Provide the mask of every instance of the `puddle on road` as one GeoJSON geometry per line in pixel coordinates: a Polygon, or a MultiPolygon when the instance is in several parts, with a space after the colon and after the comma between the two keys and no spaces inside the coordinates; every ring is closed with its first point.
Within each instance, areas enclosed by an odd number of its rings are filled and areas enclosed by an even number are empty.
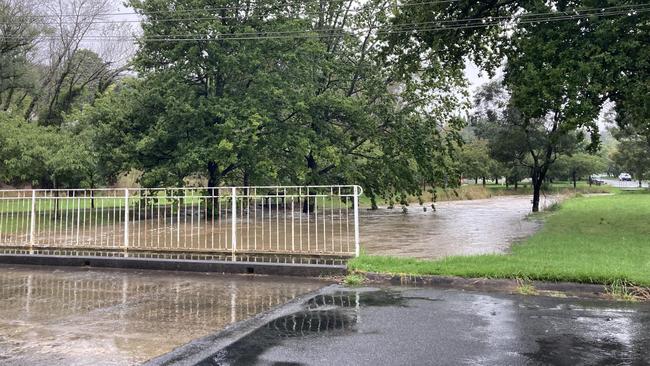
{"type": "MultiPolygon", "coordinates": [[[[439,258],[452,255],[465,255],[506,252],[511,244],[533,234],[541,225],[539,221],[527,218],[531,208],[530,196],[513,196],[467,201],[442,202],[437,204],[437,211],[423,211],[422,207],[415,205],[410,206],[407,214],[403,214],[400,209],[380,209],[376,211],[365,211],[361,213],[361,245],[370,254],[405,256],[421,258],[439,258]]],[[[542,198],[542,208],[554,202],[554,197],[542,198]]]]}
{"type": "Polygon", "coordinates": [[[545,364],[558,364],[558,360],[562,360],[562,364],[567,365],[574,365],[583,364],[584,360],[591,360],[590,364],[599,365],[611,365],[634,364],[635,360],[639,360],[643,359],[642,349],[633,349],[628,345],[623,343],[616,339],[606,337],[599,339],[587,338],[569,334],[564,334],[566,335],[546,337],[536,341],[539,348],[536,352],[524,354],[536,363],[545,364]]]}
{"type": "MultiPolygon", "coordinates": [[[[346,347],[357,345],[365,352],[372,352],[373,347],[391,346],[392,339],[398,345],[391,352],[408,352],[410,342],[418,343],[416,339],[409,339],[412,333],[416,338],[431,335],[431,341],[449,345],[433,351],[444,354],[450,362],[475,360],[477,364],[505,364],[518,363],[571,365],[584,364],[604,365],[615,364],[646,364],[639,361],[648,359],[648,335],[644,330],[650,322],[647,311],[642,306],[601,302],[583,302],[565,299],[479,294],[470,294],[460,291],[444,291],[429,289],[389,289],[354,289],[315,296],[304,302],[302,310],[273,320],[198,364],[202,366],[295,365],[327,364],[330,355],[339,362],[346,347]],[[400,312],[401,320],[394,320],[395,313],[400,312]],[[394,307],[408,308],[405,312],[394,307]],[[396,335],[403,338],[391,339],[396,335]]],[[[374,355],[361,353],[350,360],[370,362],[378,362],[374,355]]],[[[422,360],[431,360],[438,356],[417,349],[413,351],[422,355],[422,360]]]]}
{"type": "Polygon", "coordinates": [[[364,291],[343,291],[330,294],[314,296],[306,302],[307,309],[317,309],[329,306],[335,306],[343,308],[350,308],[360,306],[405,306],[406,299],[401,292],[385,289],[364,291]]]}
{"type": "Polygon", "coordinates": [[[306,301],[304,305],[305,310],[275,319],[269,322],[249,335],[234,343],[220,352],[200,362],[198,366],[221,366],[226,365],[235,366],[255,365],[259,360],[259,356],[267,349],[280,345],[284,339],[302,337],[339,336],[348,334],[355,331],[359,309],[363,307],[397,306],[405,307],[409,297],[404,297],[401,292],[385,289],[380,290],[358,291],[342,291],[329,294],[319,294],[306,301]]]}
{"type": "Polygon", "coordinates": [[[121,365],[138,364],[197,338],[217,331],[232,323],[246,319],[305,293],[321,288],[325,282],[305,279],[264,277],[230,276],[211,274],[192,274],[146,271],[57,269],[43,267],[0,267],[0,364],[45,365],[121,365]]]}

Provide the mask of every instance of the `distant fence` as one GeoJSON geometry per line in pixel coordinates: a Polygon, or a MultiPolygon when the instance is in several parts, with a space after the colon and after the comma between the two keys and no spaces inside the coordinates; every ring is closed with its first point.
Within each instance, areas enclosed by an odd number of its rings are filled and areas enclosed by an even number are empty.
{"type": "Polygon", "coordinates": [[[127,256],[201,259],[246,260],[251,257],[270,255],[330,257],[359,256],[359,217],[358,198],[362,192],[360,186],[292,186],[136,189],[0,190],[0,251],[27,254],[89,254],[113,256],[127,256]]]}

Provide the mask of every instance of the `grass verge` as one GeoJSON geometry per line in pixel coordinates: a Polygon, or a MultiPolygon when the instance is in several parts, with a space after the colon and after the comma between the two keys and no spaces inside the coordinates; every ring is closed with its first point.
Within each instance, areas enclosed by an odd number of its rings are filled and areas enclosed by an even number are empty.
{"type": "Polygon", "coordinates": [[[514,245],[510,254],[449,257],[441,260],[428,260],[364,255],[349,262],[349,269],[357,271],[417,275],[446,275],[477,278],[524,278],[532,280],[559,281],[604,284],[628,283],[632,286],[650,286],[650,194],[642,192],[625,192],[610,196],[578,197],[567,201],[554,213],[548,216],[544,228],[523,243],[514,245]]]}

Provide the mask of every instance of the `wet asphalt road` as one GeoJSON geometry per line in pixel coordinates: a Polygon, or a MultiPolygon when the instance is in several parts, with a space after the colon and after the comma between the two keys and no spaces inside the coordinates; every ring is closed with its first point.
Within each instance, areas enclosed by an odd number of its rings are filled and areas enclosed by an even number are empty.
{"type": "Polygon", "coordinates": [[[650,305],[588,300],[463,292],[455,290],[391,288],[373,291],[368,289],[348,291],[336,286],[308,300],[297,311],[265,320],[264,324],[242,338],[193,364],[206,365],[574,365],[650,365],[650,305]]]}

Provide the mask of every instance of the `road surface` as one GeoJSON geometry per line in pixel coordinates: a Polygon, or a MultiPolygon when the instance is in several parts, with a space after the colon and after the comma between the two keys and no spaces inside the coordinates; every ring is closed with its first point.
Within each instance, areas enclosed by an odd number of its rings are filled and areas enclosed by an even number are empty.
{"type": "Polygon", "coordinates": [[[177,353],[176,364],[219,365],[517,365],[648,365],[650,361],[650,305],[545,297],[530,297],[426,288],[395,288],[348,290],[339,288],[329,289],[305,302],[300,310],[274,318],[270,316],[263,324],[243,337],[234,336],[229,346],[214,350],[211,355],[198,360],[189,352],[183,357],[182,352],[177,353]]]}

